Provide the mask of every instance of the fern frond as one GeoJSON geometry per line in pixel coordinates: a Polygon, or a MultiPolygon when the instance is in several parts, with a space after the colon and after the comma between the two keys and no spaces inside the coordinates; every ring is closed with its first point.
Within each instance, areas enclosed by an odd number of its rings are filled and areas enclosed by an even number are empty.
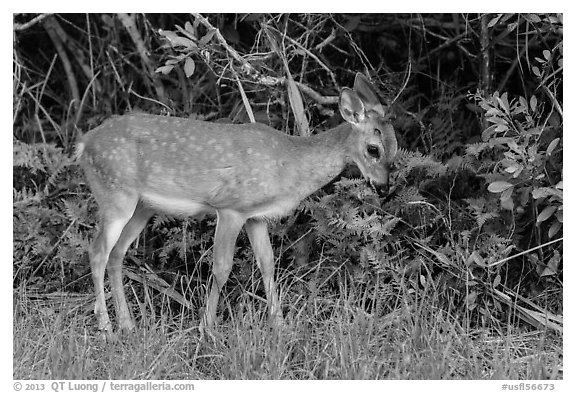
{"type": "Polygon", "coordinates": [[[491,147],[489,143],[485,142],[477,142],[479,143],[475,143],[467,145],[466,150],[466,154],[473,156],[477,159],[481,153],[487,149],[491,147]]]}
{"type": "Polygon", "coordinates": [[[428,175],[433,177],[440,176],[446,173],[447,169],[445,165],[428,155],[425,155],[419,152],[414,152],[403,149],[400,148],[395,162],[397,168],[397,175],[399,179],[406,179],[409,173],[416,168],[424,170],[428,175]]]}
{"type": "Polygon", "coordinates": [[[500,215],[496,212],[489,212],[485,213],[482,213],[475,215],[476,222],[478,226],[478,227],[482,227],[487,222],[492,219],[496,218],[500,215]]]}

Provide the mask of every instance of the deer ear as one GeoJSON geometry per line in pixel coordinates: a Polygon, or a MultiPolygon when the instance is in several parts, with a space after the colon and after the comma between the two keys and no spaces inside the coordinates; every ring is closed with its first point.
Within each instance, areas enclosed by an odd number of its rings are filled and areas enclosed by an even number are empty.
{"type": "Polygon", "coordinates": [[[341,91],[339,101],[339,106],[340,112],[345,121],[352,124],[357,124],[363,121],[365,117],[365,107],[363,101],[359,97],[357,93],[353,90],[345,87],[341,91]]]}
{"type": "Polygon", "coordinates": [[[386,151],[387,157],[390,162],[392,162],[398,151],[398,146],[396,136],[392,127],[385,129],[383,136],[383,145],[386,151]]]}
{"type": "Polygon", "coordinates": [[[361,73],[357,73],[355,78],[354,89],[360,99],[364,104],[367,110],[372,110],[376,112],[383,117],[385,116],[385,111],[381,103],[377,92],[375,88],[368,78],[361,73]]]}

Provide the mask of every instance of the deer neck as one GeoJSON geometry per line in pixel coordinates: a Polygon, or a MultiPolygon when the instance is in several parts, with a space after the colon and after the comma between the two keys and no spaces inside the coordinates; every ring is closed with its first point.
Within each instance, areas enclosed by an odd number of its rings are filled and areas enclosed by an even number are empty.
{"type": "Polygon", "coordinates": [[[293,172],[297,178],[293,179],[293,189],[299,193],[302,198],[311,194],[328,183],[341,173],[350,160],[348,145],[353,142],[349,141],[352,130],[348,122],[341,125],[329,130],[307,138],[298,137],[293,139],[294,143],[297,145],[294,151],[298,152],[293,162],[294,168],[293,172]]]}

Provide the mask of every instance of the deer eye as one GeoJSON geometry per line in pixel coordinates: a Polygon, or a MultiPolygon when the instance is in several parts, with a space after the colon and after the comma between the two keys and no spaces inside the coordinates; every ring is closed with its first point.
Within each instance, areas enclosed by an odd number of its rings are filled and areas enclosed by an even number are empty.
{"type": "Polygon", "coordinates": [[[379,159],[380,157],[380,153],[377,145],[368,145],[367,147],[367,151],[368,155],[374,158],[379,159]]]}
{"type": "Polygon", "coordinates": [[[374,134],[379,137],[381,137],[381,130],[377,128],[374,129],[374,134]]]}

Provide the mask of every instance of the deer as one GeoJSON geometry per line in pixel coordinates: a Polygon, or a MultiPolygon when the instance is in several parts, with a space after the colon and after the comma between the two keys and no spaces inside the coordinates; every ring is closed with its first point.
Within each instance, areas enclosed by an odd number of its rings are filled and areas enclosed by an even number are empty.
{"type": "Polygon", "coordinates": [[[104,279],[107,271],[118,326],[121,331],[131,332],[135,327],[123,287],[123,260],[130,245],[139,235],[153,215],[160,213],[181,216],[216,215],[211,282],[199,328],[201,333],[214,328],[220,294],[231,272],[236,241],[244,226],[262,277],[267,304],[268,319],[274,324],[282,324],[283,318],[280,300],[274,276],[274,257],[268,226],[270,221],[287,215],[297,207],[301,201],[333,180],[350,164],[356,165],[367,182],[381,192],[388,189],[390,167],[398,150],[395,131],[372,83],[361,73],[357,73],[353,88],[342,87],[338,100],[339,110],[344,122],[332,129],[307,137],[290,135],[260,123],[240,124],[227,124],[141,113],[130,113],[109,118],[97,127],[82,135],[77,145],[76,155],[84,172],[86,181],[98,206],[99,218],[98,230],[88,249],[95,299],[94,311],[99,331],[109,332],[113,330],[106,303],[104,279]]]}

